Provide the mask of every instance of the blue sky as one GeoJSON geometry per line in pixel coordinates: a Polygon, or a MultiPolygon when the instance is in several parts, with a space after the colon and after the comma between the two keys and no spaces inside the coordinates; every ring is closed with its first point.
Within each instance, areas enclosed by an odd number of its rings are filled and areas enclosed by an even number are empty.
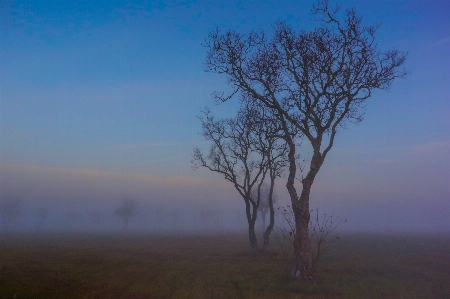
{"type": "MultiPolygon", "coordinates": [[[[193,146],[208,147],[199,134],[200,124],[196,117],[204,106],[210,106],[219,116],[231,116],[237,107],[236,100],[216,107],[210,95],[214,90],[227,90],[226,77],[202,71],[207,49],[201,45],[208,32],[216,28],[224,30],[231,28],[241,32],[263,29],[269,33],[275,20],[284,19],[300,29],[308,30],[316,26],[309,14],[313,1],[278,1],[1,1],[1,77],[0,130],[1,194],[16,196],[35,205],[48,200],[79,205],[87,202],[116,203],[120,196],[129,195],[154,204],[207,205],[222,207],[243,205],[238,195],[222,178],[202,170],[192,171],[190,163],[193,146]]],[[[449,229],[450,203],[450,0],[379,1],[339,1],[344,8],[355,7],[366,24],[383,23],[377,36],[380,49],[397,49],[409,53],[405,66],[411,73],[407,79],[396,81],[389,92],[376,92],[367,104],[365,120],[341,132],[315,183],[310,205],[338,211],[357,227],[378,228],[388,223],[399,229],[420,229],[417,219],[422,219],[428,229],[449,229]]],[[[286,195],[280,179],[278,189],[281,198],[286,195]]]]}

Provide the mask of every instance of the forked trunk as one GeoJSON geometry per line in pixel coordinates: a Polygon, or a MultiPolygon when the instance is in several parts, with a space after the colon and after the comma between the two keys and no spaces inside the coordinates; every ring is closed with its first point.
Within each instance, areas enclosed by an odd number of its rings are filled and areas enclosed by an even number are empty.
{"type": "MultiPolygon", "coordinates": [[[[314,179],[320,168],[323,162],[323,158],[318,150],[315,150],[311,161],[309,172],[302,181],[303,186],[301,196],[297,197],[297,192],[294,184],[296,172],[295,145],[292,139],[288,138],[287,141],[290,148],[288,153],[289,165],[289,173],[286,186],[291,198],[292,208],[294,214],[296,227],[295,226],[294,255],[295,255],[293,268],[290,275],[295,279],[316,283],[317,279],[316,275],[312,266],[312,262],[310,249],[309,230],[310,213],[309,206],[309,196],[314,179]]],[[[318,148],[320,151],[320,146],[318,148]]]]}
{"type": "Polygon", "coordinates": [[[248,224],[248,228],[250,245],[252,252],[255,253],[259,251],[259,248],[255,231],[255,227],[257,208],[256,206],[251,207],[250,200],[246,200],[246,213],[248,224]]]}
{"type": "MultiPolygon", "coordinates": [[[[269,243],[270,233],[272,232],[274,225],[274,215],[273,196],[273,192],[274,186],[275,176],[271,175],[271,184],[269,194],[269,208],[270,222],[263,235],[263,239],[264,243],[263,246],[262,251],[266,251],[269,249],[270,241],[269,243]]],[[[262,219],[265,220],[265,217],[262,219]]]]}
{"type": "MultiPolygon", "coordinates": [[[[292,207],[294,214],[296,226],[296,236],[294,245],[295,257],[292,273],[293,278],[307,281],[315,283],[317,282],[317,277],[313,270],[310,246],[309,227],[310,217],[309,198],[312,185],[317,174],[322,164],[324,159],[318,150],[316,150],[313,155],[310,166],[310,170],[306,176],[302,181],[303,186],[301,195],[292,207]]],[[[288,187],[290,187],[295,189],[293,185],[288,187]]]]}
{"type": "Polygon", "coordinates": [[[253,253],[257,253],[259,251],[259,247],[258,244],[257,239],[254,228],[254,223],[249,223],[249,237],[251,249],[253,253]]]}
{"type": "Polygon", "coordinates": [[[263,242],[264,242],[263,246],[262,251],[266,251],[269,249],[270,243],[270,235],[273,229],[274,225],[274,212],[273,207],[272,205],[270,212],[270,221],[269,225],[265,231],[263,235],[263,242]]]}

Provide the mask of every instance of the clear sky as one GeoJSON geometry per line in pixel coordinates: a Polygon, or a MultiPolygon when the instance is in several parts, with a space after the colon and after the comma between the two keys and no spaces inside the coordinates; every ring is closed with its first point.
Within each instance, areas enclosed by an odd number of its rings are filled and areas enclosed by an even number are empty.
{"type": "MultiPolygon", "coordinates": [[[[232,116],[237,106],[236,100],[216,107],[211,92],[227,90],[226,77],[203,71],[206,50],[202,43],[208,32],[216,28],[224,30],[231,28],[241,32],[263,29],[270,33],[274,22],[283,18],[300,29],[311,30],[315,25],[309,13],[314,0],[255,1],[0,1],[1,42],[0,81],[1,195],[15,196],[33,206],[50,201],[61,206],[85,206],[91,204],[115,204],[122,196],[130,196],[153,205],[208,206],[243,208],[243,203],[232,186],[219,176],[203,170],[192,171],[190,161],[193,147],[209,148],[199,134],[200,124],[196,117],[203,106],[210,106],[217,115],[232,116]]],[[[341,132],[313,187],[311,206],[333,211],[349,220],[349,228],[420,230],[450,230],[450,51],[450,0],[395,0],[338,1],[345,8],[354,7],[368,25],[378,22],[382,24],[377,36],[380,50],[398,49],[409,53],[404,67],[411,72],[407,79],[396,81],[389,92],[376,92],[367,104],[365,120],[341,132]]],[[[282,200],[288,200],[281,179],[277,191],[282,200]]]]}

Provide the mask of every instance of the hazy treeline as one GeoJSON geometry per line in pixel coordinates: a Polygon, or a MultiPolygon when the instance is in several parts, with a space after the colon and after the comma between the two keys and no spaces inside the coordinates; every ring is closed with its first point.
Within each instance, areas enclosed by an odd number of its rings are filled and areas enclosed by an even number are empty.
{"type": "MultiPolygon", "coordinates": [[[[33,232],[37,233],[57,231],[92,232],[123,231],[123,220],[116,214],[121,205],[121,201],[115,201],[109,205],[105,204],[101,205],[68,207],[42,204],[38,206],[33,205],[22,199],[11,197],[2,197],[0,207],[0,214],[1,232],[5,233],[26,232],[33,232]]],[[[169,207],[155,206],[148,203],[136,201],[136,210],[129,219],[127,230],[158,233],[187,232],[194,232],[204,233],[221,231],[228,232],[245,230],[247,221],[243,210],[237,208],[228,210],[217,208],[195,207],[189,209],[183,208],[178,209],[169,207]]],[[[262,230],[262,217],[257,225],[257,229],[262,230]]]]}

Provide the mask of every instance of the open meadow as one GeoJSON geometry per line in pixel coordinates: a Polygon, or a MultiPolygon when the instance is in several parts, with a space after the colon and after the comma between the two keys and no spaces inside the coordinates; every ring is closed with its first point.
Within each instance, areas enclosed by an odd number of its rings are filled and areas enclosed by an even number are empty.
{"type": "Polygon", "coordinates": [[[384,298],[450,298],[450,236],[429,236],[358,234],[345,234],[324,253],[319,270],[320,283],[316,286],[292,281],[288,276],[291,258],[286,256],[274,240],[271,254],[250,255],[248,240],[244,235],[189,236],[185,235],[159,236],[155,235],[117,235],[99,234],[95,235],[58,235],[36,236],[26,235],[3,238],[0,245],[0,298],[165,298],[384,298]]]}

